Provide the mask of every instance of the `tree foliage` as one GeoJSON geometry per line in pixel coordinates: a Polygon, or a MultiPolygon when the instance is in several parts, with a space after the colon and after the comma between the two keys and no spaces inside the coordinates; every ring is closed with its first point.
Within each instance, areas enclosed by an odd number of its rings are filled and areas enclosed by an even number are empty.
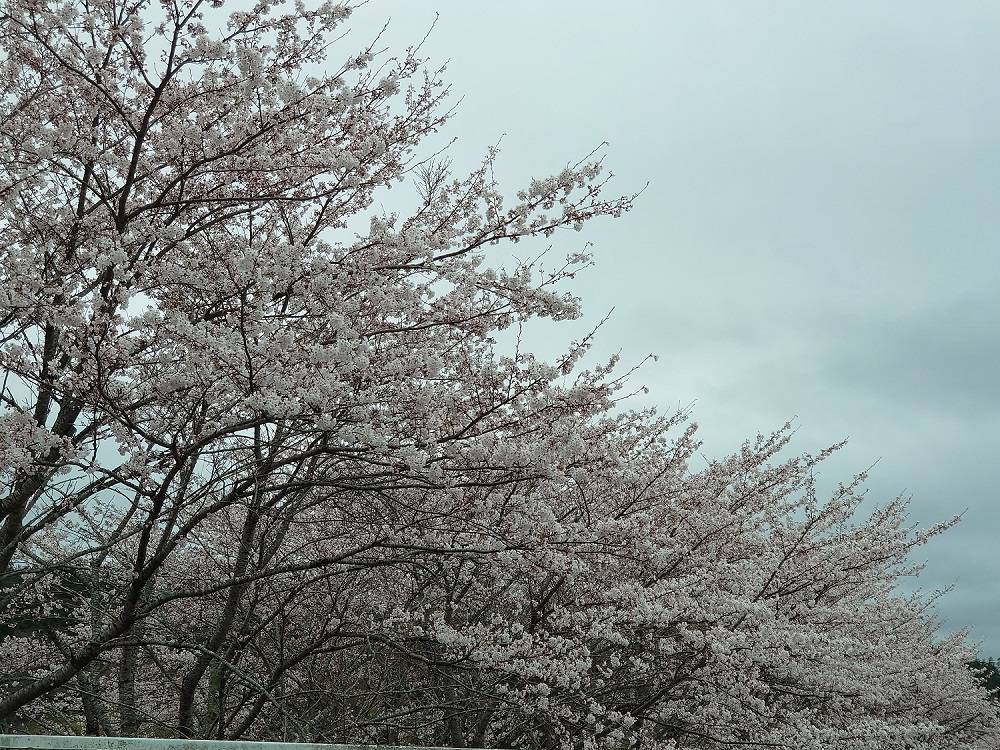
{"type": "Polygon", "coordinates": [[[993,694],[994,699],[1000,700],[1000,666],[995,659],[990,658],[985,660],[981,659],[973,660],[970,664],[970,668],[974,670],[982,681],[987,690],[993,694]]]}
{"type": "Polygon", "coordinates": [[[0,414],[0,717],[17,730],[510,747],[617,747],[959,748],[994,736],[998,712],[965,664],[972,658],[961,636],[937,639],[930,598],[894,594],[911,550],[942,529],[910,528],[901,499],[860,518],[863,475],[819,498],[813,473],[827,454],[783,458],[790,428],[751,440],[734,456],[694,468],[695,430],[682,416],[628,409],[626,378],[614,362],[585,369],[588,336],[551,363],[524,351],[514,333],[535,319],[574,319],[580,307],[564,286],[590,259],[581,251],[554,265],[514,257],[509,243],[539,244],[556,231],[627,211],[634,196],[607,197],[600,162],[583,160],[506,198],[493,180],[494,151],[464,176],[417,149],[448,120],[447,87],[417,46],[392,57],[370,46],[346,55],[340,33],[351,11],[347,4],[258,1],[230,13],[220,0],[7,0],[0,30],[0,365],[4,373],[0,414]],[[409,210],[392,216],[377,210],[379,192],[417,182],[409,210]]]}

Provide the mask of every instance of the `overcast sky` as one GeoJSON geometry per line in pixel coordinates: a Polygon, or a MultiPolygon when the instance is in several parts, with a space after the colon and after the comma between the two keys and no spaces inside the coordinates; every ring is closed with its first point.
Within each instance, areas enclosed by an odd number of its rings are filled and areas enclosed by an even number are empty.
{"type": "Polygon", "coordinates": [[[512,194],[530,176],[555,171],[607,140],[606,160],[622,193],[650,184],[628,216],[588,226],[583,236],[595,243],[596,268],[579,279],[586,320],[548,332],[537,346],[554,350],[616,308],[601,336],[601,352],[620,351],[629,363],[655,351],[661,358],[639,377],[665,409],[692,403],[709,456],[736,448],[744,438],[796,419],[798,448],[811,451],[849,436],[850,444],[825,470],[830,485],[879,460],[869,485],[874,501],[910,493],[914,522],[926,525],[964,511],[963,524],[921,551],[928,564],[923,587],[955,586],[940,609],[949,630],[969,625],[986,655],[1000,656],[1000,497],[1000,211],[997,179],[1000,168],[1000,4],[989,2],[650,2],[374,0],[357,11],[350,39],[359,43],[376,24],[390,18],[389,46],[416,41],[441,13],[425,50],[436,61],[450,61],[447,77],[463,101],[447,133],[460,139],[450,152],[456,166],[471,168],[503,134],[500,174],[512,194]]]}

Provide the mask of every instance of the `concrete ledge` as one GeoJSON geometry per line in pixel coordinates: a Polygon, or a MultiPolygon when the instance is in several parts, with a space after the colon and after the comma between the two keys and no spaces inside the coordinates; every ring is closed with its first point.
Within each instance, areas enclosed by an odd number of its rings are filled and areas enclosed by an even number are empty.
{"type": "Polygon", "coordinates": [[[211,750],[215,748],[221,750],[455,750],[450,748],[436,748],[382,745],[378,746],[345,745],[339,744],[199,740],[177,739],[105,737],[82,736],[11,735],[0,735],[0,750],[211,750]]]}

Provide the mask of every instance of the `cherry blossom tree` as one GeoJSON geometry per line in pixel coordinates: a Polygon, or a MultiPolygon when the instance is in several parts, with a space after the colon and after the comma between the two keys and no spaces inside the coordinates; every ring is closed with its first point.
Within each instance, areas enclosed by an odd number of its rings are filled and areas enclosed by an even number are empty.
{"type": "Polygon", "coordinates": [[[590,259],[582,250],[553,265],[542,253],[518,261],[511,243],[539,244],[558,231],[626,212],[635,196],[606,197],[607,177],[593,154],[506,198],[492,176],[496,150],[465,175],[419,147],[448,121],[447,86],[416,45],[393,57],[375,42],[347,53],[342,33],[351,5],[260,0],[232,11],[218,0],[7,0],[0,29],[0,335],[0,613],[0,718],[17,731],[510,747],[618,747],[956,748],[991,742],[1000,724],[996,706],[965,665],[974,656],[962,637],[938,638],[932,597],[897,594],[911,551],[949,524],[922,532],[908,525],[902,500],[860,518],[863,475],[821,499],[813,475],[827,454],[786,458],[788,426],[703,469],[694,467],[695,433],[684,417],[628,408],[629,377],[615,362],[583,368],[592,335],[571,344],[551,363],[524,351],[518,332],[537,319],[575,319],[580,306],[565,286],[590,259]],[[379,211],[377,195],[414,186],[406,212],[379,211]]]}

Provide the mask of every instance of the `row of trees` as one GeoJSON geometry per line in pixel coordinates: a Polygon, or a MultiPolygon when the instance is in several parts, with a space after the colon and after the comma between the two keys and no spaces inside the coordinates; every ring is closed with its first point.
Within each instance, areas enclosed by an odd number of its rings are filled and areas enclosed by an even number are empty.
{"type": "Polygon", "coordinates": [[[579,302],[562,288],[589,259],[581,252],[553,265],[506,255],[504,244],[537,240],[628,209],[633,197],[607,197],[601,164],[584,161],[531,184],[507,201],[492,178],[494,153],[464,177],[419,158],[418,145],[445,123],[447,87],[414,47],[391,58],[372,45],[334,62],[348,5],[260,0],[226,15],[221,0],[7,0],[0,18],[0,368],[0,718],[14,731],[512,747],[965,748],[997,736],[1000,716],[966,663],[973,657],[960,636],[937,639],[931,598],[894,594],[910,551],[949,524],[921,532],[908,525],[901,499],[860,518],[862,475],[821,499],[814,474],[827,455],[785,457],[790,428],[749,441],[739,453],[696,470],[694,428],[684,417],[627,408],[627,376],[615,363],[584,369],[590,336],[550,363],[496,339],[535,320],[577,317],[579,302]],[[418,184],[410,212],[386,216],[372,208],[380,189],[418,184]]]}

